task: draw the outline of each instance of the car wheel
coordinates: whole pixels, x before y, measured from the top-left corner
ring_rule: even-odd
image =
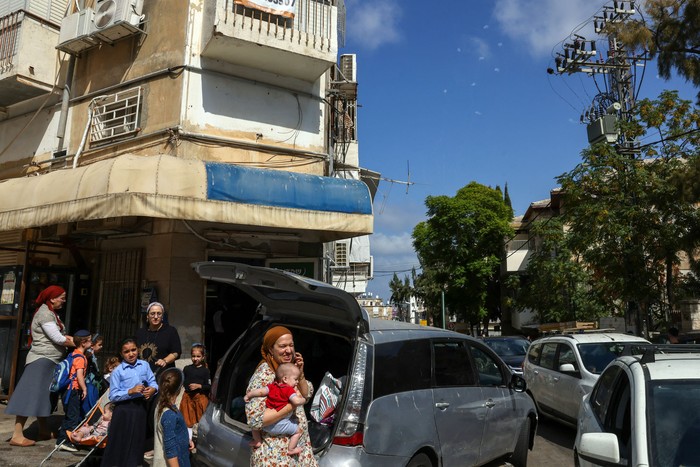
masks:
[[[516,446],[510,460],[514,467],[527,467],[527,460],[529,448],[530,428],[530,422],[527,418],[520,432]]]
[[[423,453],[419,453],[412,458],[407,465],[407,467],[433,467],[432,461],[427,454]]]

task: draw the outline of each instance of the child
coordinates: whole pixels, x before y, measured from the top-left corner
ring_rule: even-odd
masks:
[[[106,467],[125,466],[134,466],[143,464],[143,458],[147,418],[146,401],[154,396],[158,389],[158,385],[148,363],[138,359],[138,352],[135,339],[127,338],[120,344],[120,354],[122,361],[113,371],[110,378],[110,399],[115,405],[108,433],[109,441],[105,450],[101,465]]]
[[[190,467],[189,453],[194,447],[189,435],[182,413],[178,411],[175,404],[183,384],[183,374],[178,368],[170,368],[165,370],[159,378],[160,388],[160,397],[158,401],[157,414],[158,420],[155,431],[156,437],[154,448],[154,465],[176,465],[180,467]]]
[[[80,404],[87,394],[87,388],[85,385],[85,371],[88,365],[85,353],[92,345],[90,338],[90,332],[82,329],[73,335],[73,342],[75,346],[73,353],[73,364],[71,365],[69,375],[71,380],[68,386],[68,390],[63,399],[63,408],[65,415],[56,439],[56,444],[61,450],[74,452],[78,450],[67,438],[66,430],[74,430],[82,421],[85,414]]]
[[[209,391],[211,386],[210,377],[210,373],[206,361],[206,351],[205,346],[199,343],[194,343],[191,349],[191,356],[192,364],[184,367],[184,383],[185,391],[180,405],[180,409],[184,418],[188,428],[192,428],[200,419],[207,408]]]
[[[95,425],[84,425],[71,433],[70,438],[73,443],[78,443],[86,438],[93,437],[100,439],[107,435],[109,424],[111,420],[114,403],[108,403],[104,408],[103,415]]]
[[[109,387],[110,383],[111,374],[114,370],[120,363],[119,357],[112,356],[105,362],[103,374],[103,380],[107,388]]]
[[[289,403],[296,407],[306,404],[306,400],[297,390],[299,380],[301,372],[297,366],[291,363],[282,363],[277,368],[275,381],[266,387],[250,391],[244,397],[244,402],[249,402],[252,397],[266,397],[266,407],[280,411]],[[266,431],[274,435],[283,435],[290,436],[288,448],[288,455],[298,455],[302,450],[297,444],[301,435],[301,429],[296,419],[292,420],[292,414],[271,425],[264,427]],[[254,449],[261,445],[261,434],[259,430],[252,430],[253,440],[250,444]]]
[[[97,402],[102,391],[102,375],[99,370],[96,354],[99,353],[103,346],[103,342],[104,338],[98,333],[94,333],[91,338],[92,344],[91,348],[85,353],[88,360],[88,366],[86,370],[85,380],[87,389],[87,393],[82,402],[82,408],[84,413],[88,413],[94,406]]]

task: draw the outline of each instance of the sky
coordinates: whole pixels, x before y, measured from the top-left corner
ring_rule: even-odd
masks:
[[[549,198],[550,191],[557,186],[556,177],[573,169],[580,161],[580,152],[588,146],[586,128],[579,117],[597,93],[593,79],[585,74],[566,76],[547,74],[547,68],[553,66],[553,53],[562,50],[562,43],[575,30],[588,39],[598,38],[587,21],[608,2],[597,0],[472,0],[465,2],[398,0],[346,0],[347,15],[345,45],[340,48],[340,54],[357,54],[358,110],[357,130],[361,166],[381,173],[383,177],[374,201],[374,233],[370,238],[375,273],[367,291],[388,301],[391,294],[388,284],[395,272],[401,279],[420,266],[412,246],[411,234],[416,224],[426,219],[425,200],[427,196],[452,195],[472,181],[493,187],[507,187],[516,216],[524,214],[530,203]],[[638,98],[656,98],[663,89],[678,89],[682,98],[694,101],[698,90],[681,80],[664,81],[658,76],[655,64],[649,64],[642,79]],[[385,179],[413,184],[393,183]]]

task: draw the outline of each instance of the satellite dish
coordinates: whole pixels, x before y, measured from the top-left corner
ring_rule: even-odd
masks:
[[[101,3],[97,9],[95,13],[95,17],[94,21],[95,25],[98,29],[101,29],[111,24],[112,24],[114,18],[116,13],[117,6],[115,0],[106,0]]]

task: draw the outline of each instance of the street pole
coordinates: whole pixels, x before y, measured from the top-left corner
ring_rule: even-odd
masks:
[[[444,290],[445,289],[441,290],[441,299],[442,319],[442,328],[446,330],[445,311],[445,294]]]

